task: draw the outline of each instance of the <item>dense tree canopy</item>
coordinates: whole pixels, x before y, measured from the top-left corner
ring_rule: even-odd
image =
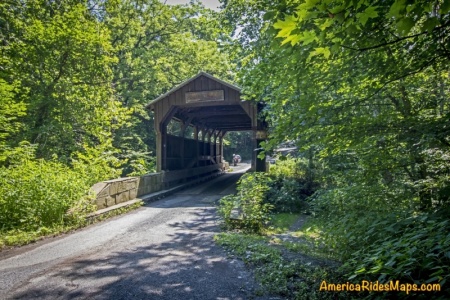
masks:
[[[443,274],[449,265],[444,249],[448,249],[449,237],[445,238],[450,204],[450,113],[449,90],[450,8],[448,1],[364,1],[295,0],[291,1],[233,1],[224,1],[224,17],[229,24],[235,24],[234,31],[238,41],[236,48],[242,56],[239,66],[239,80],[247,96],[266,103],[265,117],[271,124],[270,138],[264,146],[268,150],[287,140],[296,142],[302,154],[310,159],[309,170],[321,187],[310,200],[316,213],[324,221],[322,229],[328,234],[327,243],[352,265],[355,276],[374,274],[383,280],[407,273],[407,280],[417,280],[420,276],[445,282]],[[424,236],[426,230],[435,231],[437,235],[423,241],[421,253],[434,253],[439,259],[433,262],[426,262],[425,255],[413,254],[407,249],[419,249],[413,237]],[[405,256],[388,260],[395,252]],[[435,264],[434,271],[424,266]]]
[[[8,0],[0,2],[0,178],[0,215],[5,216],[0,222],[0,230],[31,229],[62,224],[73,217],[87,213],[92,206],[84,195],[95,182],[122,176],[143,174],[154,171],[154,133],[152,114],[144,109],[145,105],[177,84],[202,71],[227,79],[233,78],[231,65],[223,46],[231,39],[226,29],[220,27],[216,12],[207,9],[199,2],[194,1],[188,5],[168,5],[156,0],[87,0],[83,1],[61,0],[52,1],[42,0],[19,1]]]
[[[155,0],[136,1],[55,1],[33,0],[24,2],[16,1],[6,1],[1,4],[2,66],[0,73],[5,101],[11,99],[9,107],[14,103],[26,107],[26,115],[21,113],[22,109],[16,109],[16,117],[21,116],[22,127],[9,125],[7,144],[13,147],[24,140],[38,145],[36,156],[48,159],[56,155],[60,161],[71,164],[72,160],[82,157],[88,160],[91,155],[109,157],[113,154],[118,164],[125,167],[124,174],[148,172],[152,167],[150,154],[154,148],[153,120],[143,106],[178,83],[202,70],[226,78],[232,76],[227,56],[218,47],[229,39],[228,34],[219,28],[215,12],[204,8],[201,4],[170,6]],[[9,134],[13,126],[16,131],[14,137]]]
[[[88,152],[95,148],[101,148],[105,151],[111,151],[112,134],[114,130],[122,126],[119,116],[124,114],[120,103],[116,99],[110,83],[112,76],[112,64],[115,60],[109,40],[109,32],[89,10],[87,6],[77,1],[60,1],[50,2],[37,0],[24,2],[4,1],[1,6],[3,68],[0,73],[1,78],[9,83],[15,83],[16,87],[15,99],[21,99],[26,106],[27,112],[21,119],[23,125],[20,132],[10,139],[9,144],[14,148],[20,141],[27,141],[38,145],[36,154],[40,157],[48,159],[55,155],[64,163],[69,163],[75,154]]]
[[[378,177],[384,185],[396,185],[420,197],[422,207],[431,207],[431,201],[448,201],[448,192],[445,188],[449,169],[436,167],[445,165],[449,143],[448,63],[449,33],[450,28],[448,8],[443,2],[397,1],[375,3],[364,1],[296,1],[283,4],[269,1],[258,1],[245,10],[235,9],[244,4],[234,0],[230,5],[228,17],[250,20],[249,34],[244,27],[240,38],[250,46],[243,50],[247,58],[241,72],[241,80],[248,93],[268,103],[267,117],[272,121],[272,139],[267,146],[274,146],[285,139],[294,140],[304,149],[314,148],[318,155],[340,171],[353,172],[359,179],[361,171],[372,180]],[[264,16],[265,22],[257,20],[257,15]],[[239,10],[244,16],[234,16]],[[263,80],[270,74],[270,80]]]
[[[92,183],[122,175],[137,175],[152,171],[154,144],[153,116],[143,106],[179,83],[201,71],[232,81],[236,73],[245,98],[265,103],[263,115],[270,124],[270,139],[262,145],[268,151],[285,141],[298,145],[306,196],[315,216],[325,221],[321,228],[326,236],[326,244],[346,265],[352,278],[370,275],[380,279],[393,278],[416,282],[420,279],[444,283],[449,277],[450,242],[448,214],[450,207],[450,2],[446,0],[223,0],[221,13],[206,9],[198,0],[186,5],[168,5],[156,0],[4,0],[0,4],[0,216],[6,216],[0,224],[0,232],[17,228],[29,229],[64,222],[68,211],[87,211],[88,203],[79,200]],[[232,145],[244,144],[246,134],[229,134]]]

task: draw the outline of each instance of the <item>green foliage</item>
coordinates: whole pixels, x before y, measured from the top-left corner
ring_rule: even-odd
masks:
[[[6,167],[0,167],[0,217],[1,231],[18,230],[29,231],[77,222],[93,209],[91,203],[92,199],[87,193],[90,187],[90,178],[83,175],[56,161],[34,160],[34,146],[22,145],[23,153],[15,157],[16,164]]]
[[[437,296],[444,299],[450,295],[449,290],[444,287],[449,280],[450,262],[450,225],[447,219],[434,218],[426,215],[420,215],[400,220],[396,222],[392,219],[380,220],[368,227],[368,232],[378,230],[378,237],[371,245],[367,245],[352,253],[351,257],[347,260],[345,268],[351,275],[349,279],[368,279],[377,280],[383,283],[398,280],[405,282],[420,284],[425,283],[439,283],[443,289]]]
[[[17,102],[14,98],[14,85],[9,84],[4,80],[0,78],[0,108],[1,106],[0,115],[0,166],[4,164],[13,151],[8,144],[8,142],[11,137],[11,135],[15,134],[19,131],[22,124],[18,120],[21,116],[25,115],[26,109],[26,105],[22,102]]]
[[[436,1],[432,3],[427,1],[417,1],[410,3],[403,1],[387,1],[375,4],[366,0],[358,1],[304,1],[297,1],[298,6],[291,9],[283,19],[279,19],[273,25],[278,31],[277,37],[283,38],[282,44],[289,43],[293,46],[300,44],[306,51],[310,52],[309,58],[322,53],[327,60],[332,52],[337,53],[342,45],[356,49],[360,47],[371,47],[371,42],[367,40],[371,34],[388,38],[383,42],[377,42],[382,39],[377,39],[375,43],[382,45],[399,42],[405,39],[412,39],[419,36],[425,43],[420,42],[420,47],[431,49],[435,47],[431,43],[437,37],[425,34],[434,32],[438,34],[445,32],[447,26],[448,14],[444,1]],[[428,55],[415,47],[409,54],[414,56],[418,54],[423,57]],[[390,28],[394,34],[390,36],[381,30],[383,28]]]
[[[318,176],[313,174],[318,172],[316,172],[305,158],[294,158],[288,157],[286,158],[277,160],[276,164],[270,165],[269,175],[275,180],[273,180],[269,194],[266,201],[274,206],[274,211],[294,213],[302,211],[308,211],[306,199],[314,193],[318,186],[314,178]]]
[[[380,232],[378,239],[374,242],[376,245],[359,250],[352,253],[352,258],[346,262],[350,265],[358,260],[358,262],[363,264],[351,269],[356,270],[354,277],[363,274],[372,274],[378,276],[378,280],[383,281],[401,278],[405,278],[413,282],[418,283],[424,280],[428,282],[440,282],[443,286],[449,277],[450,259],[448,249],[450,245],[449,224],[448,220],[431,219],[428,215],[420,215],[400,220],[396,222],[380,221],[369,227],[369,230],[376,230]],[[361,262],[361,257],[365,258]]]
[[[297,179],[304,178],[306,174],[306,167],[305,169],[306,161],[303,159],[299,159],[287,157],[283,158],[280,157],[275,164],[270,165],[269,174],[277,178],[288,178]]]
[[[288,212],[293,213],[301,211],[305,206],[305,199],[309,196],[303,193],[305,192],[309,193],[303,189],[304,185],[300,182],[294,179],[286,178],[282,179],[278,178],[274,183],[267,198],[267,202],[273,205],[276,212]]]
[[[240,33],[237,47],[241,52],[239,79],[247,98],[265,102],[264,116],[271,126],[270,139],[263,146],[268,152],[285,140],[295,140],[301,152],[309,151],[308,159],[313,165],[314,180],[320,187],[311,199],[316,225],[324,234],[323,240],[335,256],[349,263],[348,276],[358,274],[357,278],[401,278],[406,281],[446,280],[442,274],[448,273],[448,261],[445,255],[450,250],[447,241],[448,225],[436,215],[436,211],[448,211],[450,204],[449,182],[450,133],[448,124],[450,116],[448,74],[449,23],[450,17],[447,1],[326,1],[256,1],[246,2],[235,0],[226,2],[224,14]],[[422,237],[424,245],[418,245],[417,237]],[[386,230],[395,227],[397,232]]]
[[[1,4],[0,11],[2,22],[2,33],[5,43],[1,45],[3,56],[2,69],[0,77],[7,82],[16,82],[15,99],[21,99],[27,106],[27,115],[21,118],[24,125],[21,131],[9,140],[14,146],[24,139],[38,145],[37,154],[39,158],[50,159],[55,153],[62,162],[68,163],[72,154],[79,151],[84,151],[85,146],[94,147],[107,143],[111,139],[112,131],[121,127],[127,118],[127,114],[113,96],[113,90],[110,83],[111,75],[111,65],[115,60],[111,53],[108,30],[95,17],[82,2],[63,1],[58,3],[39,0],[33,0],[24,5],[18,5],[13,1],[7,1]]]
[[[315,182],[307,178],[306,174],[311,173],[304,159],[297,159],[287,158],[286,160],[278,161],[276,165],[272,165],[269,174],[265,173],[248,173],[243,175],[238,183],[236,195],[229,195],[221,198],[218,210],[224,221],[226,227],[230,229],[240,229],[246,232],[260,233],[266,230],[268,226],[271,212],[280,212],[295,213],[308,210],[308,205],[306,199],[313,194],[318,185]]]
[[[26,108],[23,102],[16,102],[14,98],[14,94],[15,86],[7,83],[6,81],[0,78],[0,105],[2,108],[0,116],[0,133],[1,131],[0,140],[3,144],[7,138],[12,134],[17,132],[19,128],[20,124],[17,119],[25,114]]]
[[[225,227],[231,229],[233,229],[239,226],[238,222],[241,217],[240,210],[238,204],[239,199],[234,195],[228,195],[220,199],[218,210],[218,213],[224,221],[225,223]]]
[[[339,282],[340,273],[336,272],[332,267],[325,264],[321,266],[315,264],[310,261],[306,262],[289,257],[285,257],[286,253],[289,253],[288,249],[281,248],[278,244],[272,243],[270,237],[263,237],[254,235],[231,233],[222,233],[215,236],[215,241],[229,250],[231,255],[236,255],[248,265],[254,269],[256,278],[262,285],[262,289],[261,294],[265,293],[276,294],[289,299],[350,299],[351,295],[343,292],[339,293],[330,293],[319,291],[320,284],[324,279],[328,282]],[[300,256],[303,260],[306,256]]]
[[[369,230],[370,224],[377,224],[379,220],[383,220],[389,216],[403,216],[408,214],[405,210],[408,203],[400,203],[405,200],[398,195],[398,191],[384,189],[382,185],[374,186],[365,186],[355,185],[338,189],[324,190],[319,190],[314,196],[311,202],[312,210],[315,215],[321,223],[321,228],[323,231],[326,242],[333,250],[338,252],[339,257],[345,260],[354,251],[372,244],[378,238],[378,234],[382,234],[382,230]]]
[[[237,154],[241,156],[242,160],[252,160],[253,149],[251,137],[252,132],[243,131],[245,132],[230,132],[225,135],[224,142],[224,157],[230,162],[232,162],[232,155]]]
[[[237,194],[224,197],[220,201],[218,212],[224,220],[226,226],[230,229],[240,229],[245,232],[252,233],[261,233],[270,219],[270,212],[273,207],[271,204],[265,203],[265,199],[269,190],[269,186],[271,179],[264,173],[247,173],[242,176],[238,183]]]
[[[325,243],[329,251],[336,257],[345,262],[345,271],[348,278],[357,282],[363,279],[384,282],[399,280],[403,282],[416,283],[440,283],[442,287],[448,280],[448,275],[450,259],[448,255],[450,248],[449,226],[445,211],[436,213],[422,213],[417,215],[411,210],[415,205],[408,200],[414,197],[410,194],[403,195],[397,190],[385,190],[382,185],[361,187],[356,184],[350,187],[325,191],[316,194],[312,202],[313,210],[316,216],[315,223],[322,232],[321,241]]]
[[[130,176],[139,176],[150,173],[156,172],[156,158],[150,155],[151,153],[132,152],[128,155],[129,157],[127,164],[123,170],[123,175]]]

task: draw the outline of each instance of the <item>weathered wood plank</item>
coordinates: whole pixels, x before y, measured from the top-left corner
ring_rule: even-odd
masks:
[[[192,91],[201,91],[202,89],[201,82],[200,78],[202,77],[198,78],[194,81],[194,90]]]

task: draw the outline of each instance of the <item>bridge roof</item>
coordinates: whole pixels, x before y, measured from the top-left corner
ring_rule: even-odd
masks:
[[[189,124],[209,129],[224,131],[231,131],[252,130],[256,125],[256,115],[257,109],[255,104],[249,101],[242,101],[241,98],[240,88],[217,78],[205,72],[200,72],[195,76],[181,83],[149,103],[146,108],[155,111],[155,121],[162,123],[169,117],[177,119]]]

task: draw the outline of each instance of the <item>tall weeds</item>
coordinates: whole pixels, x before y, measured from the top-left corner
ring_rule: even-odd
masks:
[[[94,164],[89,166],[80,162],[75,162],[75,168],[55,160],[36,159],[34,155],[35,146],[27,144],[15,150],[10,160],[12,163],[6,164],[0,167],[0,233],[5,233],[9,231],[34,231],[46,228],[69,225],[82,221],[87,213],[93,211],[92,197],[89,193],[90,187],[100,178],[104,179],[105,175],[97,174],[100,168]]]

